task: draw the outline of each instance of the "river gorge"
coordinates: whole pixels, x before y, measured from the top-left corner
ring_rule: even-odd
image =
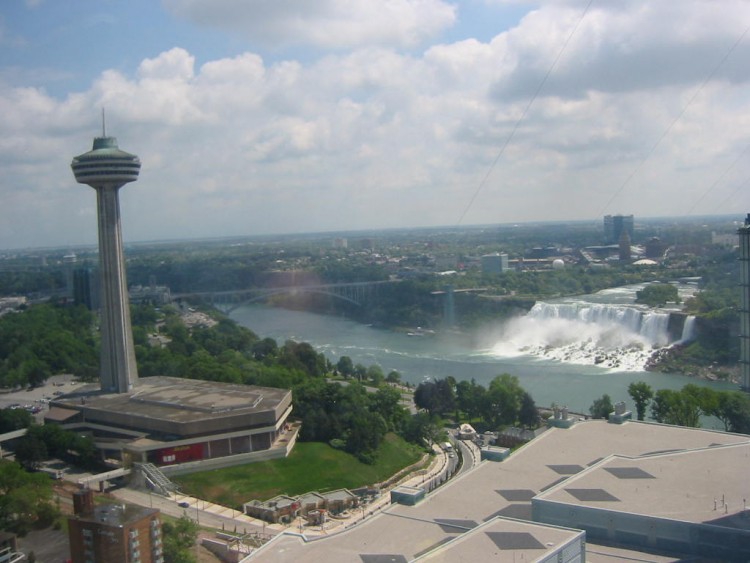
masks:
[[[392,370],[400,371],[403,381],[417,384],[429,378],[453,377],[458,380],[473,380],[485,386],[498,374],[507,373],[518,377],[522,386],[530,392],[539,406],[566,405],[573,411],[586,413],[594,400],[607,392],[614,402],[621,400],[631,403],[626,389],[631,382],[643,380],[656,389],[664,388],[677,389],[690,382],[725,390],[738,388],[735,384],[692,379],[681,375],[644,371],[644,366],[654,347],[664,346],[689,337],[691,319],[680,313],[677,306],[670,310],[652,310],[634,304],[635,292],[642,286],[628,286],[604,291],[591,295],[540,302],[526,315],[495,326],[488,325],[471,335],[446,332],[433,334],[426,331],[398,332],[363,325],[344,318],[258,305],[242,306],[231,313],[232,318],[262,337],[272,337],[281,343],[288,339],[308,342],[335,363],[341,355],[345,355],[366,366],[378,363],[386,374]],[[679,289],[682,296],[688,296],[694,288],[685,284]],[[679,319],[677,328],[670,326],[670,315]]]

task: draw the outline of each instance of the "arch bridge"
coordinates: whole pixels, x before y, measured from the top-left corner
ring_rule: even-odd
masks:
[[[275,295],[287,294],[291,295],[305,293],[325,295],[351,303],[356,306],[360,306],[367,300],[372,299],[380,285],[398,283],[395,281],[388,280],[384,281],[321,284],[298,286],[287,286],[271,288],[252,288],[241,290],[234,290],[211,292],[191,292],[172,294],[172,301],[194,297],[202,298],[218,309],[227,314],[244,305],[265,300]]]

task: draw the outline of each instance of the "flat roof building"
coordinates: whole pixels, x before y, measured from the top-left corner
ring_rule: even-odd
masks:
[[[138,385],[128,393],[109,393],[101,390],[95,385],[79,388],[74,392],[53,400],[45,420],[61,423],[63,427],[91,433],[97,446],[107,458],[131,462],[148,462],[162,467],[266,451],[285,440],[292,443],[296,435],[287,423],[292,407],[291,390],[167,377],[150,377],[139,380]]]
[[[738,560],[748,560],[750,515],[743,510],[742,499],[750,499],[750,482],[744,469],[750,452],[750,437],[745,435],[632,421],[616,424],[591,419],[566,428],[552,427],[501,462],[486,461],[432,492],[412,507],[394,503],[347,531],[315,540],[281,534],[260,550],[250,560],[279,563],[321,559],[333,563],[349,561],[398,561],[513,560],[514,552],[497,544],[509,547],[520,541],[517,519],[536,527],[532,533],[538,543],[524,536],[523,544],[533,551],[524,553],[525,560],[544,561],[549,553],[567,553],[563,547],[576,536],[546,539],[545,524],[586,531],[586,561],[595,563],[644,558],[646,552],[650,561],[677,561],[683,556],[712,550],[719,543]],[[685,532],[697,541],[670,541],[671,533],[683,538]],[[649,525],[655,524],[655,532],[649,537]],[[492,538],[483,532],[501,532]],[[495,525],[485,527],[499,517]]]

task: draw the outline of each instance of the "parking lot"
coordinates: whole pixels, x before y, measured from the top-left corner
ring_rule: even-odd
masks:
[[[48,404],[50,400],[74,390],[76,385],[81,385],[75,379],[72,374],[63,374],[50,377],[43,386],[32,388],[26,388],[5,392],[6,390],[0,390],[0,408],[24,408],[34,414],[37,418],[41,419],[48,408]]]

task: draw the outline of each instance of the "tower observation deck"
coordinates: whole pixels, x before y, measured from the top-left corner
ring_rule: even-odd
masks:
[[[132,334],[122,242],[121,225],[118,191],[124,184],[138,180],[141,163],[137,156],[120,150],[114,137],[101,136],[94,139],[92,150],[74,158],[71,167],[77,182],[91,186],[97,193],[98,229],[101,278],[101,354],[100,379],[102,391],[126,393],[137,383],[137,369]]]

